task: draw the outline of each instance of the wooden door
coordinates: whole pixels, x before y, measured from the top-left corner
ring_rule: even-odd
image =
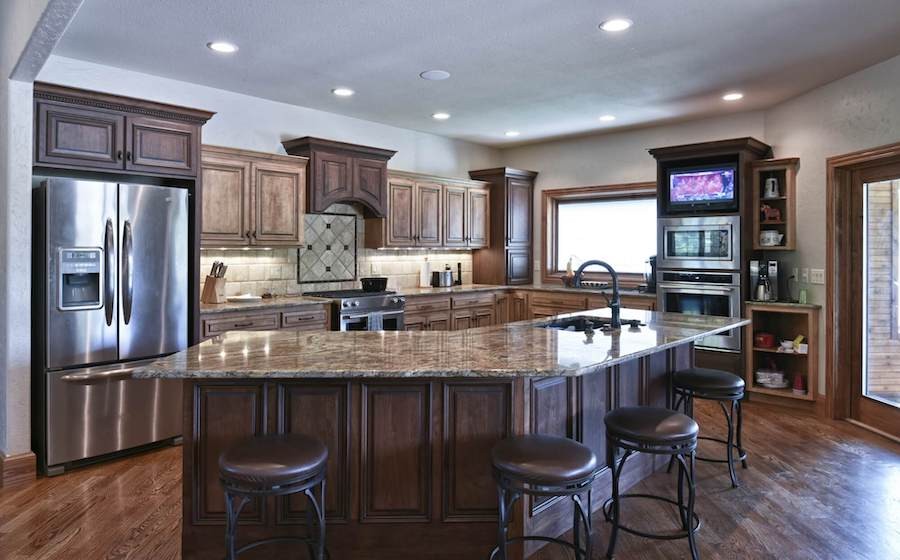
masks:
[[[201,246],[245,246],[250,244],[251,234],[251,223],[250,162],[236,158],[214,157],[204,157],[201,166],[201,176],[203,192],[201,226]]]
[[[511,249],[507,251],[507,284],[515,285],[518,284],[530,284],[532,279],[531,270],[531,264],[530,251],[527,249],[521,249],[515,250]]]
[[[391,178],[388,188],[387,245],[392,246],[415,246],[415,183],[404,179]]]
[[[313,155],[313,178],[310,195],[310,212],[323,212],[332,204],[341,199],[349,197],[353,195],[352,158],[348,155],[317,151]]]
[[[414,204],[416,211],[415,219],[416,231],[416,246],[441,246],[442,240],[442,195],[443,188],[441,184],[425,182],[417,182],[415,189],[415,200]]]
[[[487,189],[475,188],[468,188],[466,195],[467,200],[466,223],[466,232],[468,246],[472,248],[482,248],[490,245],[489,230],[490,232],[490,209],[489,192]]]
[[[382,160],[359,158],[353,158],[353,193],[356,198],[367,204],[376,215],[381,216],[385,215],[385,192],[387,180],[387,162]]]
[[[37,112],[38,124],[35,142],[36,148],[35,157],[36,163],[97,168],[120,169],[124,168],[125,117],[120,114],[45,103],[40,103]]]
[[[507,246],[516,247],[529,246],[531,242],[532,228],[532,183],[513,179],[507,179]]]
[[[305,169],[273,162],[255,162],[252,164],[254,221],[251,235],[253,244],[267,246],[298,246],[302,240],[302,217],[304,210],[303,198],[305,181]]]
[[[444,246],[451,247],[463,247],[467,245],[466,211],[468,204],[468,191],[465,187],[451,186],[447,185],[444,189]]]
[[[143,117],[127,117],[127,127],[125,164],[126,170],[148,172],[196,176],[199,156],[199,127],[193,124]]]

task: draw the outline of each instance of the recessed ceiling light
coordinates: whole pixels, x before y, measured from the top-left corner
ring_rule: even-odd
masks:
[[[520,133],[519,131],[511,130],[505,132],[505,136],[508,137],[517,137],[521,134]]]
[[[354,95],[354,90],[344,87],[333,88],[332,93],[335,95],[341,97],[348,97]]]
[[[610,114],[606,114],[599,117],[599,120],[605,122],[610,122],[616,120],[615,116]]]
[[[215,41],[207,43],[207,47],[215,52],[227,54],[233,53],[237,51],[238,47],[232,43],[221,41]]]
[[[723,95],[722,99],[726,101],[736,101],[741,100],[744,96],[744,94],[740,92],[730,92]]]
[[[434,69],[430,70],[424,71],[418,75],[423,79],[431,81],[439,81],[448,79],[450,77],[450,73],[444,70]]]
[[[632,27],[633,23],[631,20],[623,18],[613,18],[602,22],[599,26],[601,30],[609,32],[618,32],[626,30]]]
[[[432,115],[432,117],[436,120],[446,120],[450,118],[450,114],[445,112],[437,112]]]

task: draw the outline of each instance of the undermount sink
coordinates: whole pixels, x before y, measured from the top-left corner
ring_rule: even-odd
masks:
[[[578,332],[611,330],[611,318],[590,316],[576,316],[558,319],[539,325],[542,328],[549,328],[561,330],[568,330]],[[646,325],[638,320],[621,320],[623,326],[627,325],[631,328],[636,328]]]

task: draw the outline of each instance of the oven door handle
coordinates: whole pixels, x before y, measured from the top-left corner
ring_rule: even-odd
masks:
[[[662,283],[657,285],[659,290],[676,290],[684,292],[716,294],[730,294],[740,289],[740,287],[732,285],[720,287],[699,287],[695,285],[687,283],[671,284]]]

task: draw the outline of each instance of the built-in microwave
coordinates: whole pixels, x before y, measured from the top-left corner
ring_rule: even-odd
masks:
[[[719,216],[658,218],[658,268],[662,270],[741,270],[741,255],[740,240],[741,224],[739,215]]]

